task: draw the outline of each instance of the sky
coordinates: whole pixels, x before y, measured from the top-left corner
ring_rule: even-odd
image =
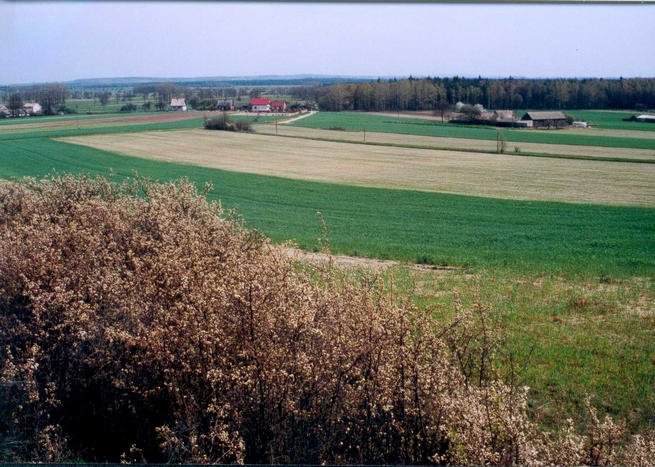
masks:
[[[120,3],[0,2],[0,84],[72,80],[82,78],[143,76],[158,77],[245,76],[311,74],[361,76],[396,76],[571,77],[655,77],[655,5],[598,5],[352,4],[164,2]]]

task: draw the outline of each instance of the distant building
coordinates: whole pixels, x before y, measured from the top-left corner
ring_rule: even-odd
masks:
[[[271,110],[275,112],[285,112],[287,108],[286,102],[284,101],[274,101],[270,103],[271,109]]]
[[[634,117],[635,120],[641,122],[648,122],[655,123],[655,115],[642,114]]]
[[[550,111],[548,112],[527,112],[521,119],[525,121],[532,121],[534,127],[538,128],[549,127],[560,127],[567,126],[568,122],[566,117],[561,111]]]
[[[170,109],[174,111],[187,111],[187,106],[184,98],[172,98],[171,101],[170,105]]]
[[[30,102],[32,103],[25,103],[23,106],[23,110],[24,110],[26,114],[31,115],[36,114],[41,112],[42,108],[41,104],[34,102]]]
[[[9,117],[11,113],[9,109],[5,106],[1,104],[0,105],[0,114],[4,115],[5,117]]]
[[[494,112],[496,119],[497,122],[513,122],[519,119],[516,113],[512,110],[496,110]]]
[[[572,124],[573,127],[580,128],[587,128],[588,126],[587,122],[583,121],[573,121]]]
[[[254,112],[271,112],[271,100],[267,98],[252,98],[250,102],[251,110]]]
[[[223,111],[230,111],[234,110],[234,101],[231,99],[226,99],[224,100],[218,100],[217,105],[217,109]]]

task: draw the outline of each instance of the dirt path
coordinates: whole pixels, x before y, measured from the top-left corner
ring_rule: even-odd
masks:
[[[280,124],[287,124],[308,117],[317,113],[317,111],[311,111],[309,112],[284,121],[281,121]]]
[[[402,266],[421,271],[431,270],[448,271],[457,271],[461,269],[453,266],[442,266],[434,265],[405,263],[397,261],[358,257],[343,255],[332,255],[325,253],[309,252],[294,248],[284,247],[280,247],[282,252],[295,260],[304,261],[312,263],[322,263],[331,261],[336,265],[347,268],[358,268],[363,267],[373,269],[383,269],[391,267]]]

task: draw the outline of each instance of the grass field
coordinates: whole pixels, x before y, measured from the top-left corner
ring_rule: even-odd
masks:
[[[509,144],[504,153],[511,155],[527,155],[552,156],[604,160],[623,160],[655,162],[655,150],[607,147],[551,144],[521,143],[517,144]],[[444,149],[497,153],[496,141],[488,140],[457,138],[438,137],[403,134],[371,132],[367,130],[365,143],[406,147]],[[357,143],[364,143],[364,132],[330,130],[293,126],[288,124],[275,126],[274,125],[255,125],[256,132],[266,134],[314,139],[320,140],[349,141]],[[519,147],[519,152],[515,152],[515,147]]]
[[[0,141],[19,139],[28,139],[46,137],[52,138],[59,137],[114,133],[112,134],[159,130],[168,130],[202,128],[205,114],[182,114],[161,113],[142,115],[143,121],[136,122],[132,121],[132,116],[125,116],[117,121],[107,122],[97,122],[94,118],[83,123],[73,122],[46,122],[35,127],[23,125],[19,128],[0,128]],[[234,120],[244,119],[253,121],[255,120],[261,123],[273,121],[284,117],[276,116],[262,116],[241,115],[230,117]],[[162,117],[175,117],[177,114],[184,119],[170,121],[150,122],[150,120]],[[53,125],[53,123],[62,123],[63,125]]]
[[[277,241],[293,239],[304,249],[316,249],[320,228],[315,212],[322,211],[330,229],[330,241],[335,251],[346,254],[440,264],[490,268],[537,273],[552,273],[569,275],[652,276],[655,271],[655,209],[505,200],[402,190],[390,190],[318,183],[234,172],[120,156],[109,152],[42,138],[4,140],[0,160],[0,177],[42,176],[53,171],[108,175],[112,170],[118,179],[136,171],[143,176],[164,180],[187,177],[201,185],[211,181],[215,187],[212,199],[222,199],[227,207],[237,206],[250,227],[257,227]]]
[[[127,135],[113,134],[67,138],[66,141],[124,154],[161,160],[187,163],[228,170],[318,181],[385,188],[410,189],[511,199],[560,201],[603,204],[655,206],[655,164],[643,164],[521,157],[506,155],[427,150],[317,141],[261,135],[190,130],[177,132],[144,132]]]
[[[655,129],[652,123],[623,121],[623,119],[631,117],[633,115],[638,115],[646,112],[634,111],[627,111],[623,112],[600,110],[572,110],[564,112],[571,115],[578,120],[587,121],[595,127],[605,129],[648,131],[653,132]]]
[[[367,131],[456,138],[491,140],[496,141],[498,133],[497,129],[488,127],[460,125],[422,119],[404,118],[396,118],[384,115],[374,115],[351,112],[320,112],[312,116],[290,123],[295,126],[324,129],[343,128],[348,131]],[[642,149],[655,150],[655,139],[647,138],[631,138],[567,133],[568,130],[524,130],[502,129],[502,133],[508,142],[509,149],[516,143],[558,144]]]

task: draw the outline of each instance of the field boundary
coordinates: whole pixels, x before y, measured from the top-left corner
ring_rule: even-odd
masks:
[[[635,158],[606,157],[598,156],[574,155],[545,153],[523,152],[518,153],[512,152],[499,152],[480,149],[458,148],[423,145],[405,144],[374,142],[368,142],[334,138],[326,138],[295,135],[286,135],[271,133],[259,133],[255,130],[254,135],[272,136],[329,142],[333,142],[388,147],[442,151],[463,152],[497,155],[503,155],[517,157],[532,157],[562,159],[586,160],[591,161],[616,162],[655,164],[655,160],[651,160]],[[360,132],[347,132],[350,133],[362,133]]]

